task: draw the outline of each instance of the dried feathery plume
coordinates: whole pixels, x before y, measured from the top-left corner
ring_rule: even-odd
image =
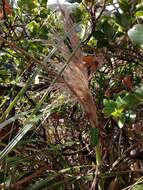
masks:
[[[96,107],[89,87],[88,72],[83,63],[82,58],[82,52],[81,48],[78,48],[77,50],[66,67],[63,72],[63,75],[64,81],[66,85],[76,97],[77,99],[84,109],[92,127],[97,128],[99,128],[99,124],[98,119]],[[62,8],[62,6],[59,6],[61,11],[62,17],[63,19],[65,32],[69,34],[70,45],[73,51],[77,46],[77,45],[81,43],[77,35],[73,26],[73,22],[66,8]],[[60,51],[63,57],[66,61],[68,60],[71,54],[71,52],[68,48],[64,42],[61,45]]]

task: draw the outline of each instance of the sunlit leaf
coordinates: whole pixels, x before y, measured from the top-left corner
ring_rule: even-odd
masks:
[[[132,187],[131,190],[142,190],[143,188],[143,184],[142,183],[140,184],[134,185],[133,189]]]

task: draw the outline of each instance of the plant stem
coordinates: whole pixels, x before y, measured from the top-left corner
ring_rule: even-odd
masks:
[[[100,172],[100,170],[102,162],[101,156],[101,152],[100,141],[99,141],[95,148],[96,160],[96,165],[99,170],[99,175],[100,175],[101,170]],[[101,180],[99,176],[99,178],[98,186],[98,190],[104,190],[104,184],[102,178]]]

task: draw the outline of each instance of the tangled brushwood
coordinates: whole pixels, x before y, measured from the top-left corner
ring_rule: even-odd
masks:
[[[142,38],[143,34],[142,13],[142,1],[106,1],[72,1],[61,4],[53,4],[49,0],[48,9],[46,0],[33,1],[19,0],[16,5],[13,1],[3,0],[1,4],[0,15],[0,86],[0,181],[0,189],[19,190],[114,190],[143,190],[143,184],[143,143],[142,139],[143,133],[143,61]]]

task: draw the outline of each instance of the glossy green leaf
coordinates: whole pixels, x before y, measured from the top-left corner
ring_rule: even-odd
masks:
[[[111,116],[112,113],[115,112],[116,106],[117,108],[117,103],[115,101],[111,100],[104,99],[103,103],[104,105],[103,113],[104,111],[105,115],[110,116]]]

